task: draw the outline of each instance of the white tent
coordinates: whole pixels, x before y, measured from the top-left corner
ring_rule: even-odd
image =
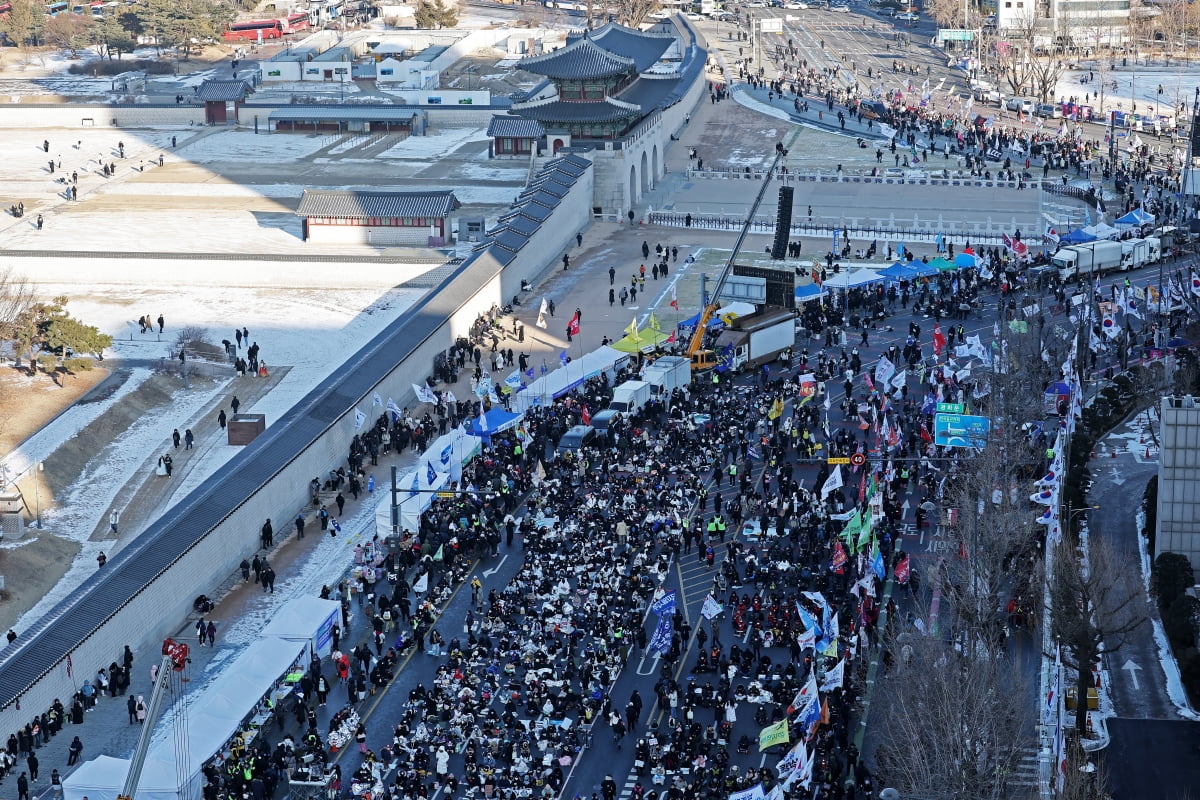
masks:
[[[480,454],[482,445],[479,438],[470,435],[460,428],[455,428],[434,441],[426,451],[427,458],[419,463],[418,467],[402,475],[398,480],[397,502],[400,510],[400,530],[418,531],[419,516],[431,503],[435,492],[451,480],[461,480],[463,466]],[[376,510],[376,533],[381,537],[392,535],[390,487],[385,486],[376,494],[380,498]],[[433,466],[434,480],[430,483],[428,464]]]
[[[1099,239],[1112,239],[1121,232],[1118,228],[1108,225],[1102,221],[1097,224],[1083,228],[1083,230]]]
[[[307,651],[306,641],[271,638],[259,638],[245,648],[237,658],[200,691],[182,698],[185,707],[174,706],[165,716],[150,747],[135,795],[135,800],[197,800],[200,796],[200,770],[206,761],[219,752],[253,713],[261,700]],[[86,763],[63,780],[63,800],[114,800],[122,789],[130,761],[101,756]],[[181,714],[186,714],[186,735],[176,742],[174,720]]]
[[[875,270],[861,269],[853,272],[843,272],[828,278],[824,283],[825,289],[846,289],[884,281]]]
[[[303,596],[290,601],[277,611],[261,632],[260,636],[300,641],[306,644],[321,657],[329,656],[332,646],[332,630],[340,615],[340,604],[332,600],[325,600],[315,596]]]
[[[531,383],[523,390],[512,396],[511,406],[513,411],[522,412],[539,405],[547,405],[554,399],[564,394],[588,379],[599,375],[603,372],[608,373],[612,376],[629,361],[630,356],[607,346],[603,346],[587,353],[568,364],[545,375]]]

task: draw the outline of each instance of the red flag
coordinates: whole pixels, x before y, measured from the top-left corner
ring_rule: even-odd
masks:
[[[676,288],[673,283],[672,287],[672,294],[670,304],[671,307],[678,311],[679,308],[676,293]]]
[[[591,425],[591,415],[587,405],[586,404],[582,406],[581,419],[583,425]]]
[[[928,431],[926,424],[922,421],[920,428],[920,435],[923,441],[927,443],[931,443],[934,440]]]
[[[580,315],[577,311],[573,316],[568,324],[567,329],[571,336],[577,336],[580,332]]]
[[[865,502],[866,496],[866,483],[867,471],[863,469],[860,479],[860,484],[858,498],[860,503]]]
[[[833,552],[830,568],[836,574],[844,574],[844,568],[848,558],[840,539],[835,539],[834,543]]]
[[[935,324],[933,331],[933,349],[935,356],[940,356],[946,344],[946,337],[939,324]]]
[[[666,341],[666,343],[671,344],[676,342],[676,332],[673,330]]]
[[[903,585],[908,583],[910,575],[910,563],[909,556],[905,555],[903,559],[895,565],[894,575],[897,582]]]

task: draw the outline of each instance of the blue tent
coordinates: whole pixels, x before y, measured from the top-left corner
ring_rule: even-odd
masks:
[[[1131,211],[1115,221],[1116,224],[1125,225],[1146,225],[1154,222],[1155,216],[1139,208]]]
[[[909,264],[910,268],[916,271],[917,277],[924,277],[934,275],[938,273],[938,267],[930,263],[917,260]]]
[[[478,416],[472,417],[467,423],[467,434],[487,439],[491,436],[513,427],[522,419],[523,414],[508,412],[497,405],[485,413],[486,429],[482,427]]]
[[[878,275],[893,280],[908,280],[919,275],[918,270],[901,262],[897,262],[884,269],[879,271]]]
[[[1097,237],[1094,236],[1081,229],[1076,229],[1061,237],[1060,243],[1067,244],[1076,244],[1087,243],[1097,241]]]

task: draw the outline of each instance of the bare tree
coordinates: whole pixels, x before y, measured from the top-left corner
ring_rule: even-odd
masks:
[[[12,0],[9,11],[0,16],[0,31],[19,48],[27,60],[36,45],[47,17],[44,5],[36,0]]]
[[[14,273],[11,267],[0,268],[0,341],[7,340],[15,338],[16,328],[20,319],[29,311],[33,304],[33,292],[28,282]]]
[[[883,742],[876,754],[883,782],[904,793],[935,800],[997,800],[1008,797],[1002,776],[1011,773],[1031,746],[1030,735],[1033,723],[1029,691],[1019,664],[1011,658],[961,650],[935,638],[904,632],[887,644],[900,658],[880,684]]]
[[[659,0],[617,0],[613,7],[617,10],[617,18],[628,27],[637,28],[652,14],[660,10],[661,6]]]
[[[1148,619],[1147,599],[1139,583],[1129,576],[1137,572],[1135,554],[1117,552],[1099,537],[1088,537],[1086,551],[1075,548],[1064,539],[1056,553],[1051,584],[1052,634],[1061,647],[1064,664],[1077,672],[1076,693],[1077,698],[1075,728],[1081,736],[1086,730],[1088,692],[1094,687],[1093,673],[1103,653],[1116,653],[1125,644],[1131,633]]]

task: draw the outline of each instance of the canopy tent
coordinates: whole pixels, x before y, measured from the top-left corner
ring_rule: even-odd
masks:
[[[1078,244],[1096,241],[1096,237],[1089,233],[1081,229],[1076,229],[1068,233],[1060,238],[1060,243],[1065,244]]]
[[[481,439],[469,435],[461,426],[439,437],[425,451],[429,457],[398,480],[397,502],[399,509],[399,524],[401,530],[416,531],[419,516],[432,502],[434,492],[450,480],[462,480],[462,467],[481,453]],[[376,507],[376,532],[381,538],[392,534],[390,492]],[[433,466],[434,482],[428,482],[429,466]]]
[[[882,277],[892,280],[908,280],[918,276],[917,270],[910,266],[902,262],[896,262],[886,268],[881,270],[876,274]]]
[[[853,272],[844,272],[828,278],[823,285],[828,288],[848,289],[884,281],[885,277],[880,277],[879,273],[873,270],[865,269],[860,269]]]
[[[148,752],[134,800],[187,800],[200,796],[201,770],[205,762],[221,751],[277,683],[298,662],[307,666],[307,642],[270,637],[257,639],[246,646],[235,660],[222,670],[223,680],[212,680],[203,690],[189,695],[182,700],[187,706],[173,708],[156,733]],[[130,761],[101,756],[88,762],[63,779],[63,800],[116,800],[129,769]],[[178,744],[174,733],[174,715],[186,713],[187,737]]]
[[[929,266],[935,269],[939,272],[952,271],[958,268],[956,264],[942,257],[938,257],[929,262],[928,266]]]
[[[937,274],[937,268],[928,263],[919,260],[909,263],[910,268],[915,269],[918,277],[925,277]]]
[[[1155,215],[1149,213],[1139,208],[1131,211],[1114,221],[1119,225],[1129,225],[1136,226],[1152,224],[1155,220]]]
[[[606,372],[611,379],[621,367],[629,362],[629,355],[616,350],[608,346],[601,346],[562,367],[544,375],[513,396],[510,404],[514,410],[523,412],[529,408],[544,404],[567,393],[588,379]]]
[[[720,308],[710,319],[706,325],[706,329],[711,329],[717,326],[723,326],[725,317],[730,314],[737,316],[746,316],[754,313],[755,308],[753,304],[741,301],[734,301]],[[699,322],[702,312],[700,312],[676,324],[676,328],[681,329],[693,329]]]
[[[1119,230],[1102,222],[1096,224],[1082,229],[1086,232],[1099,239],[1110,239],[1120,234]]]
[[[472,417],[466,423],[466,433],[471,436],[475,436],[485,440],[496,434],[509,429],[517,425],[523,417],[522,413],[509,412],[498,406],[494,406],[483,414],[485,425],[481,424],[480,417]]]
[[[954,256],[954,261],[955,265],[960,268],[974,268],[977,264],[977,256],[973,253],[964,251]]]
[[[305,642],[321,658],[329,655],[332,648],[332,631],[340,616],[340,603],[332,600],[325,600],[315,596],[302,596],[288,602],[274,614],[270,621],[261,631],[260,636]]]
[[[645,328],[637,330],[635,334],[629,334],[611,345],[616,350],[628,353],[651,352],[657,349],[670,338],[670,335],[654,329]]]
[[[821,285],[815,284],[809,284],[796,287],[794,291],[794,298],[797,303],[806,302],[824,297],[826,293]]]

